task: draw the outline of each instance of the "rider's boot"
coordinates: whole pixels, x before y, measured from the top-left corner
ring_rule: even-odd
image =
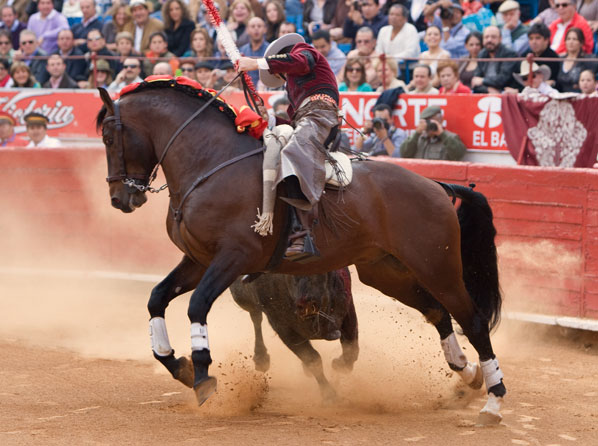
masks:
[[[309,222],[309,215],[311,211],[311,206],[301,191],[298,180],[293,176],[285,180],[288,198],[281,198],[285,201],[292,205],[292,210],[291,233],[289,236],[289,246],[285,252],[284,259],[294,261],[303,261],[311,258],[313,260],[320,255],[315,245],[311,231],[311,226]]]

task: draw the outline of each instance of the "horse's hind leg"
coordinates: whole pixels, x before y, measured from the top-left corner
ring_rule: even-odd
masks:
[[[189,387],[193,386],[193,370],[191,362],[185,357],[175,358],[174,353],[169,341],[165,321],[165,311],[169,303],[176,297],[195,288],[201,279],[204,269],[193,262],[185,255],[182,260],[172,272],[153,289],[148,304],[148,309],[151,317],[150,322],[150,333],[153,353],[155,358],[161,362],[169,371],[173,377]]]
[[[284,344],[301,360],[305,368],[314,376],[318,383],[322,397],[326,401],[333,401],[336,397],[336,392],[327,379],[324,374],[321,356],[313,347],[310,341],[292,331],[278,332]]]

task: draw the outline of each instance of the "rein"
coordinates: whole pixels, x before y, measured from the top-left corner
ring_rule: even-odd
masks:
[[[119,102],[114,102],[114,115],[105,118],[103,124],[114,121],[116,128],[118,145],[117,148],[120,160],[119,173],[113,176],[109,176],[105,179],[108,183],[120,180],[126,185],[142,192],[158,193],[169,186],[165,184],[158,188],[151,187],[152,183],[155,179],[160,166],[165,158],[168,151],[177,137],[187,126],[187,125],[199,115],[214,101],[233,83],[243,74],[241,72],[221,89],[201,107],[195,112],[183,123],[179,127],[173,134],[167,143],[158,161],[149,176],[138,174],[127,174],[124,157],[123,138],[122,130],[123,126],[120,113]],[[135,180],[140,180],[146,183],[145,185],[137,183]]]

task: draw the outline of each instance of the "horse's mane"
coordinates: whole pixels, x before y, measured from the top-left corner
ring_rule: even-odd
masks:
[[[154,89],[167,89],[177,91],[199,100],[208,100],[215,95],[215,90],[204,90],[198,82],[188,81],[191,83],[180,83],[175,79],[163,79],[158,80],[147,80],[125,87],[121,92],[120,97],[126,96],[147,91]],[[216,108],[227,116],[234,123],[236,116],[235,112],[230,105],[226,103],[223,99],[219,98],[211,102],[210,106]],[[99,131],[106,116],[107,110],[103,105],[96,118],[96,130]]]

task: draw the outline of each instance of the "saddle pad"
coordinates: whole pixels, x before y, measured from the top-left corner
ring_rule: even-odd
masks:
[[[338,187],[345,187],[351,183],[352,179],[352,166],[351,161],[346,154],[339,152],[329,152],[330,157],[334,158],[337,169],[332,166],[330,161],[326,160],[325,164],[326,178],[326,183]]]

